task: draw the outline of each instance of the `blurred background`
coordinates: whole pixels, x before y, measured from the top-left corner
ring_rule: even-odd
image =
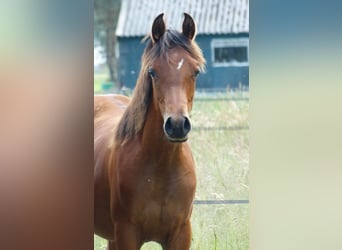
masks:
[[[175,0],[171,1],[149,0],[94,0],[94,94],[118,93],[131,96],[140,70],[140,59],[146,44],[142,39],[150,33],[153,20],[158,14],[163,13],[168,28],[181,30],[184,12],[190,13],[197,25],[196,41],[202,50],[207,63],[205,72],[198,77],[193,109],[191,116],[193,127],[189,140],[191,145],[196,165],[198,187],[196,192],[192,219],[193,238],[191,249],[209,249],[232,250],[249,248],[248,226],[249,168],[249,138],[248,134],[249,90],[249,0],[221,0],[210,1],[194,0]],[[94,250],[106,249],[106,240],[94,236]],[[142,247],[146,250],[161,249],[157,244],[149,242]]]
[[[207,126],[207,130],[193,129],[191,141],[196,161],[199,187],[196,200],[247,199],[249,192],[249,205],[195,204],[193,218],[193,248],[198,249],[216,249],[233,249],[246,249],[248,243],[251,250],[302,250],[341,249],[342,212],[342,151],[341,67],[342,49],[341,16],[342,2],[309,0],[295,1],[250,1],[250,21],[248,53],[249,75],[249,92],[223,88],[217,101],[217,94],[210,95],[208,91],[196,96],[192,120],[200,127]],[[106,66],[102,70],[94,69],[94,42],[99,51],[106,51],[95,33],[99,32],[95,10],[99,1],[33,0],[2,0],[0,4],[0,210],[0,249],[57,249],[93,249],[93,94],[120,91],[118,81],[111,81]],[[221,3],[217,0],[203,1],[187,7],[197,22],[212,8],[207,6],[198,17],[190,11],[195,6]],[[217,123],[226,126],[247,125],[249,129],[234,130],[216,129]],[[148,18],[149,25],[140,28],[147,34],[156,12]],[[171,5],[171,1],[160,1],[154,8],[158,10],[165,3]],[[95,240],[95,248],[104,246],[103,240]],[[108,90],[102,88],[102,82],[110,82]],[[165,12],[169,23],[176,19]],[[210,54],[206,54],[208,65],[213,62]],[[206,74],[202,74],[198,80],[202,81],[209,72],[209,66]],[[180,7],[189,1],[176,1]],[[183,15],[177,12],[175,16],[181,20]],[[222,85],[227,86],[227,81],[222,78]],[[224,10],[220,7],[213,16]],[[140,1],[146,6],[151,1]],[[116,27],[109,27],[112,32],[116,32]],[[205,111],[208,116],[198,116]],[[130,82],[122,82],[128,88]],[[246,182],[246,172],[250,173]],[[227,3],[242,1],[223,1]]]

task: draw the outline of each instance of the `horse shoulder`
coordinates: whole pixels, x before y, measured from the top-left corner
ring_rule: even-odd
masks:
[[[94,96],[94,118],[98,117],[99,115],[104,114],[110,112],[123,113],[123,112],[129,104],[130,100],[128,97],[120,95],[106,95],[104,96]]]

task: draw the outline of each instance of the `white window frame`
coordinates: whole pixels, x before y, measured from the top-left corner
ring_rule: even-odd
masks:
[[[212,65],[215,67],[234,67],[249,66],[249,39],[247,38],[215,38],[217,39],[212,39],[211,44],[211,53]],[[240,47],[242,46],[246,46],[247,48],[247,62],[239,62],[235,61],[231,62],[215,62],[215,48],[232,47]]]

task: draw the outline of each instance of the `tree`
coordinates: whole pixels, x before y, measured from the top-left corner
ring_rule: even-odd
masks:
[[[118,82],[117,63],[115,52],[115,49],[117,41],[116,37],[115,32],[117,25],[121,2],[120,0],[94,0],[94,37],[99,44],[103,47],[105,52],[106,62],[109,72],[110,81],[114,82]]]

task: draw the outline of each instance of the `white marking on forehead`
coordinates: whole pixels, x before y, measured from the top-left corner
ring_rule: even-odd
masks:
[[[178,63],[177,70],[179,70],[182,66],[184,61],[183,57]]]

